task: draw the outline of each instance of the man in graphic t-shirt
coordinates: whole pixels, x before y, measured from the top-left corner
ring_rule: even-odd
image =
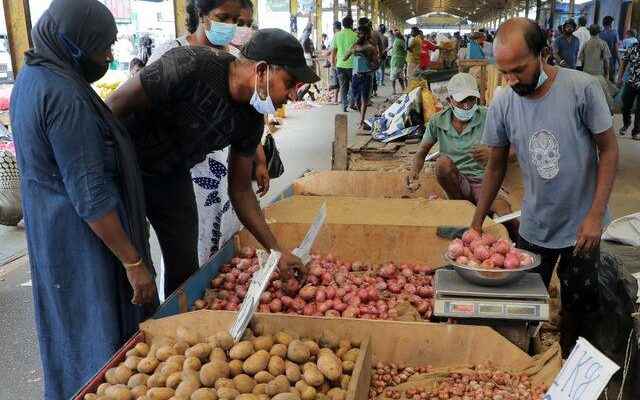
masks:
[[[560,259],[558,274],[560,279],[563,311],[562,339],[563,351],[569,352],[579,332],[587,336],[589,329],[583,330],[588,315],[599,308],[598,299],[597,266],[599,262],[599,243],[603,227],[608,221],[607,205],[615,177],[618,155],[617,143],[612,127],[612,119],[600,85],[594,77],[578,71],[554,67],[542,62],[542,53],[546,45],[545,35],[536,23],[526,19],[516,18],[504,23],[499,30],[493,46],[497,66],[511,86],[495,97],[487,114],[484,138],[491,151],[476,212],[471,227],[479,231],[505,176],[510,145],[514,147],[522,171],[525,189],[520,226],[518,247],[542,255],[542,264],[536,269],[548,287],[556,261]]]

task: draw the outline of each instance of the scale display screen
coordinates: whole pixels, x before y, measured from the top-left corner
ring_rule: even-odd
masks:
[[[503,313],[503,307],[502,305],[490,304],[480,304],[479,307],[479,313],[482,314],[489,314],[494,315]]]
[[[475,314],[475,305],[472,303],[465,303],[451,302],[450,305],[450,312],[458,314],[471,315]]]
[[[520,305],[507,305],[507,313],[510,314],[520,316],[534,316],[537,314],[536,309],[536,307]]]

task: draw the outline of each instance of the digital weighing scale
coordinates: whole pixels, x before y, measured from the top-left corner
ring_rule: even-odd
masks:
[[[549,294],[539,274],[533,273],[527,273],[518,281],[508,285],[502,286],[485,287],[470,283],[463,279],[455,270],[447,269],[438,269],[435,274],[434,316],[454,319],[456,323],[471,325],[482,325],[491,327],[525,352],[529,350],[531,338],[536,336],[543,321],[549,320]]]
[[[536,321],[547,321],[549,317],[549,294],[539,274],[533,273],[527,273],[517,282],[505,286],[491,287],[480,286],[467,282],[455,270],[440,269],[435,272],[435,285],[434,315],[440,317]]]

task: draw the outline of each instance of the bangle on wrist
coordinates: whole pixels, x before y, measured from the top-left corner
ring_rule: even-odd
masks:
[[[143,260],[141,256],[140,258],[137,262],[133,263],[128,263],[122,262],[122,263],[127,270],[141,266],[143,264]]]

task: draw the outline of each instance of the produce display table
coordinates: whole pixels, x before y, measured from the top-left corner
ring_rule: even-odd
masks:
[[[354,343],[359,343],[359,351],[344,400],[366,400],[370,398],[369,394],[374,370],[379,363],[413,366],[428,364],[436,377],[475,365],[489,365],[517,374],[525,374],[533,384],[549,386],[560,369],[562,362],[558,346],[536,357],[531,357],[510,343],[490,328],[483,327],[404,322],[394,322],[256,314],[253,319],[252,328],[260,327],[262,334],[273,334],[279,331],[285,331],[293,334],[318,340],[330,333],[339,338],[347,338]],[[205,338],[217,332],[229,329],[237,313],[221,311],[202,310],[155,320],[150,320],[140,325],[140,332],[119,351],[118,356],[114,357],[73,399],[82,400],[85,393],[94,393],[105,378],[106,371],[120,364],[124,359],[124,355],[142,340],[149,344],[156,338],[176,338],[178,328],[186,328],[193,334]]]

